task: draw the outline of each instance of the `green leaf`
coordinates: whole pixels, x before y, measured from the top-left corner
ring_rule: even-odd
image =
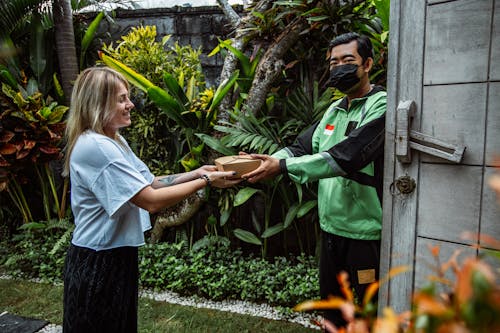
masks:
[[[310,210],[316,206],[317,206],[317,200],[313,200],[305,202],[303,205],[302,204],[297,214],[297,218],[300,218],[306,215]]]
[[[69,107],[61,105],[55,107],[47,118],[48,122],[48,124],[55,124],[61,122],[62,119],[64,115],[69,108]]]
[[[227,80],[220,84],[215,92],[213,97],[212,102],[209,108],[209,112],[211,112],[216,108],[217,108],[222,101],[225,96],[233,86],[237,80],[239,76],[239,70],[235,70]]]
[[[249,59],[244,53],[237,49],[232,46],[230,40],[225,40],[227,41],[222,42],[222,47],[224,47],[231,51],[238,59],[240,61],[243,72],[247,77],[251,76],[251,69],[252,67]]]
[[[234,207],[239,206],[246,202],[247,201],[256,193],[260,191],[260,190],[250,187],[246,187],[239,190],[234,199]]]
[[[381,20],[384,30],[389,30],[390,16],[390,0],[374,0],[375,5],[377,10],[377,15]]]
[[[100,23],[104,17],[104,12],[100,12],[89,25],[82,39],[81,45],[80,60],[80,68],[82,71],[84,63],[85,55],[85,54],[93,39],[98,27]]]
[[[12,75],[8,69],[4,66],[0,64],[0,79],[4,82],[8,84],[12,87],[12,88],[17,89],[17,85],[18,85],[16,80]]]
[[[26,230],[38,230],[47,228],[45,223],[35,222],[28,222],[30,223],[26,223],[19,227],[19,229]]]
[[[262,233],[261,237],[263,238],[267,238],[272,236],[284,230],[284,225],[281,223],[279,223],[275,225],[268,228]]]
[[[181,161],[181,164],[184,168],[186,172],[187,172],[191,171],[200,167],[200,165],[199,161],[195,158],[191,156],[192,155],[188,153]]]
[[[215,216],[214,215],[210,215],[207,219],[207,223],[210,225],[215,225],[217,224],[217,220]]]
[[[162,89],[158,87],[153,85],[147,89],[148,96],[167,116],[175,121],[180,125],[184,127],[190,127],[181,116],[182,109],[183,107],[171,96],[167,92]]]
[[[64,96],[64,92],[62,88],[62,86],[59,81],[55,72],[53,75],[53,78],[54,88],[58,97],[58,100],[62,100]]]
[[[285,217],[284,225],[284,229],[288,228],[296,217],[300,207],[298,203],[294,203],[289,209]]]
[[[236,155],[237,151],[228,147],[221,143],[221,141],[213,137],[203,133],[195,133],[195,135],[201,139],[204,143],[212,149],[224,155]]]
[[[178,83],[175,77],[169,73],[165,72],[163,76],[163,79],[166,87],[168,91],[171,95],[177,99],[178,103],[182,105],[186,105],[189,101],[181,86]]]
[[[31,35],[30,48],[29,55],[30,65],[38,81],[41,77],[47,66],[46,49],[47,46],[45,42],[45,32],[41,22],[39,15],[33,15],[32,18],[33,20],[31,24],[32,28]]]
[[[258,245],[262,245],[262,243],[258,237],[252,233],[248,231],[246,231],[238,228],[233,231],[235,236],[239,239],[245,242],[252,244]]]
[[[186,92],[187,100],[193,102],[196,97],[196,79],[194,75],[192,76],[191,76],[187,83]]]
[[[200,156],[202,152],[205,145],[206,144],[202,143],[200,145],[192,147],[190,151],[193,155],[198,156]]]
[[[132,84],[147,93],[149,89],[155,85],[146,78],[129,67],[121,62],[105,54],[100,50],[98,53],[101,60],[108,66],[114,69],[120,73]]]
[[[228,221],[231,214],[231,209],[227,209],[229,210],[223,210],[221,211],[220,220],[220,226],[224,226],[227,222]]]
[[[218,45],[206,56],[211,57],[215,55],[220,52],[221,48],[220,45]]]
[[[317,22],[329,19],[329,16],[313,16],[315,17],[310,17],[306,19],[310,22]]]

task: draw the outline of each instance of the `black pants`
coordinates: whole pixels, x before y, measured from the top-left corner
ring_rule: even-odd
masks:
[[[64,279],[64,300],[63,333],[96,333],[101,332],[112,333],[137,333],[138,285],[138,249],[134,247],[123,247],[109,250],[97,251],[71,245],[68,251],[65,264]]]
[[[326,299],[331,295],[345,297],[340,290],[340,286],[337,279],[337,275],[344,270],[348,274],[350,285],[356,301],[361,305],[366,289],[370,283],[378,280],[379,274],[380,246],[380,240],[360,240],[347,238],[331,234],[326,232],[322,232],[320,262],[320,294],[322,299]],[[326,310],[323,316],[338,327],[345,326],[346,322],[339,310]]]

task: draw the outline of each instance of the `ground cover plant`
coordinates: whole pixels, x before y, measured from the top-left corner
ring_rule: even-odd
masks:
[[[148,244],[140,248],[140,283],[142,288],[158,290],[168,290],[184,295],[195,295],[214,300],[225,300],[230,299],[270,304],[288,309],[304,300],[317,298],[319,293],[317,265],[313,257],[307,256],[276,257],[271,261],[245,254],[240,250],[231,248],[227,242],[204,242],[205,246],[193,246],[191,251],[185,241],[176,244],[166,243]],[[11,239],[3,241],[0,253],[0,272],[18,278],[37,278],[47,282],[61,282],[65,255],[71,234],[72,226],[66,221],[59,222],[28,224],[23,227],[25,230]]]

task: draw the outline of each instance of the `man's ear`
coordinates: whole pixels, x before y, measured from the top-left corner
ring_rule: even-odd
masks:
[[[364,71],[368,73],[372,68],[374,59],[370,57],[368,57],[365,61],[363,65]]]

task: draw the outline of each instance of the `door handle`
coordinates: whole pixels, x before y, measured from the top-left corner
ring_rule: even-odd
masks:
[[[411,121],[415,113],[416,106],[414,101],[409,100],[407,101],[402,101],[398,104],[396,118],[396,158],[402,163],[411,163],[411,148],[427,154],[447,160],[454,163],[459,163],[462,161],[466,146],[447,143],[432,136],[421,133],[410,129]]]

